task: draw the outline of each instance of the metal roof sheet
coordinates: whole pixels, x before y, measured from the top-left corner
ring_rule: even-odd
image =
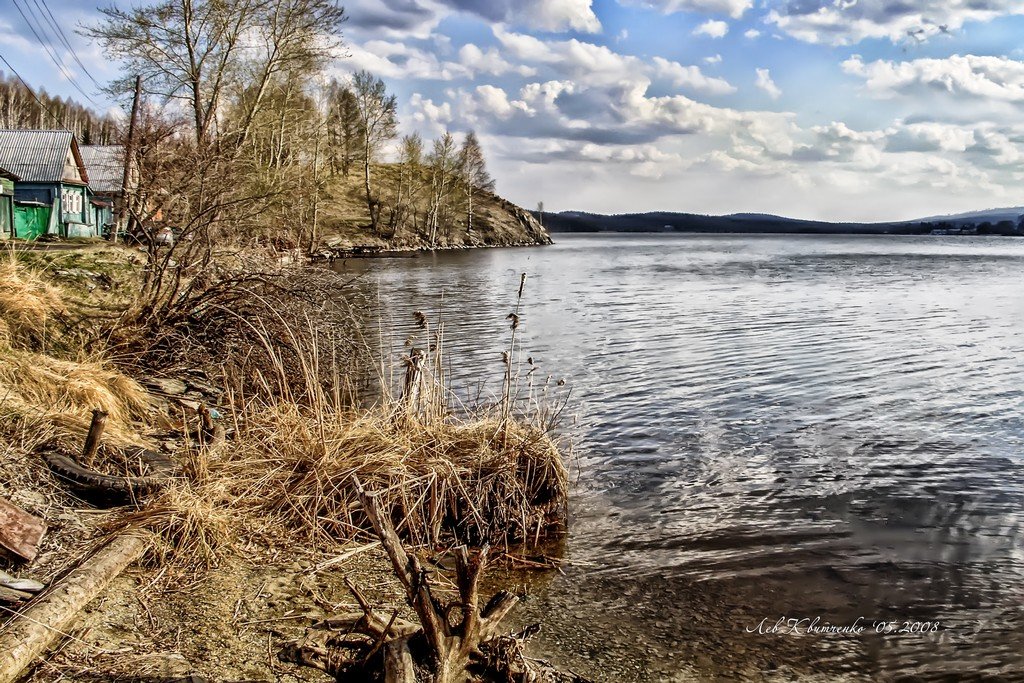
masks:
[[[89,183],[92,191],[108,193],[120,192],[123,179],[124,165],[124,156],[123,145],[84,145],[79,147],[83,163],[88,171]]]
[[[64,164],[70,147],[84,180],[88,181],[87,173],[81,163],[73,133],[65,130],[44,130],[0,129],[0,166],[20,177],[23,182],[59,182],[64,179]]]

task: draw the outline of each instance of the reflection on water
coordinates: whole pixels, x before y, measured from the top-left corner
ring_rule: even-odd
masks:
[[[412,310],[443,313],[455,384],[471,391],[485,377],[495,391],[500,381],[500,357],[521,271],[528,273],[522,328],[524,350],[546,371],[568,379],[581,459],[567,557],[576,564],[564,574],[537,579],[523,617],[544,622],[551,656],[604,680],[674,680],[759,675],[772,679],[817,673],[825,677],[960,676],[976,672],[1006,677],[1024,672],[1024,451],[1024,286],[1024,240],[959,238],[659,236],[562,236],[554,247],[453,253],[412,259],[348,262],[346,269],[366,272],[362,282],[379,296],[396,347],[413,329]],[[935,633],[843,635],[747,633],[765,619],[816,617],[834,624],[939,621]]]

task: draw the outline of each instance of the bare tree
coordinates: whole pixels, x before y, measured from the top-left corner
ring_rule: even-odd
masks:
[[[478,139],[474,131],[470,130],[466,135],[459,152],[458,162],[459,174],[462,186],[466,199],[466,214],[467,234],[471,234],[473,229],[474,195],[480,191],[493,192],[495,184],[493,179],[487,171],[483,152]]]
[[[364,186],[371,224],[371,229],[376,233],[379,217],[379,201],[372,189],[371,180],[371,167],[384,144],[395,137],[397,133],[397,101],[394,95],[388,95],[383,81],[366,71],[359,71],[354,75],[352,89],[356,99],[362,132],[363,152]]]
[[[275,81],[283,77],[305,80],[325,67],[341,45],[339,33],[341,25],[345,18],[344,11],[335,0],[264,0],[260,3],[255,22],[246,35],[246,49],[239,65],[239,82],[252,85],[247,88],[251,96],[241,103],[244,116],[235,134],[240,142],[245,143],[268,90]]]
[[[398,176],[395,189],[391,220],[393,238],[403,231],[411,221],[413,230],[417,230],[417,210],[423,184],[423,140],[417,132],[402,138],[398,166]]]
[[[242,34],[256,14],[256,0],[166,0],[157,4],[121,8],[114,5],[99,9],[105,19],[81,30],[86,36],[100,41],[108,54],[123,64],[124,77],[112,83],[109,89],[115,93],[127,92],[128,81],[141,74],[147,94],[181,102],[191,113],[195,141],[202,144],[209,138],[228,77],[237,60]]]
[[[127,7],[111,6],[99,9],[105,19],[82,29],[83,34],[101,42],[107,53],[121,62],[124,77],[111,83],[110,91],[124,94],[136,75],[142,75],[147,94],[182,103],[190,113],[196,145],[208,144],[215,133],[233,133],[245,142],[273,76],[291,68],[316,68],[331,56],[340,43],[339,32],[344,13],[334,0],[163,0],[153,4]],[[217,131],[222,102],[233,86],[243,84],[251,96],[246,100],[247,114],[239,118],[237,131]]]
[[[340,172],[347,177],[353,163],[360,159],[364,146],[362,129],[357,101],[351,89],[332,80],[327,89],[327,117],[326,124],[329,149],[328,155],[331,169],[336,173]]]
[[[428,209],[428,235],[431,246],[436,246],[440,226],[449,227],[449,199],[455,183],[458,166],[458,155],[454,138],[447,130],[440,138],[434,141],[432,151],[428,158],[428,163],[430,171],[431,191]]]

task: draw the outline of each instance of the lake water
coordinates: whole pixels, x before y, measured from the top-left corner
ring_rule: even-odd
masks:
[[[578,458],[564,573],[512,578],[530,590],[519,620],[542,622],[541,652],[561,663],[603,681],[834,678],[1024,676],[1024,241],[1004,238],[814,236],[558,235],[552,247],[443,253],[416,258],[348,261],[389,313],[382,326],[397,347],[414,329],[412,311],[443,315],[455,386],[497,390],[520,273],[527,273],[520,331],[523,351],[538,367],[534,377],[565,378]],[[860,633],[821,633],[785,625],[771,632],[779,619],[815,619],[827,624],[865,627]]]

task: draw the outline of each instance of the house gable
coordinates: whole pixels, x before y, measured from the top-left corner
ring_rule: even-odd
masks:
[[[77,184],[88,184],[85,169],[80,159],[76,159],[73,147],[69,147],[65,156],[61,180],[65,182]]]
[[[88,184],[88,174],[83,163],[74,135],[66,130],[0,129],[0,166],[19,176],[22,181],[30,183],[67,183]]]

